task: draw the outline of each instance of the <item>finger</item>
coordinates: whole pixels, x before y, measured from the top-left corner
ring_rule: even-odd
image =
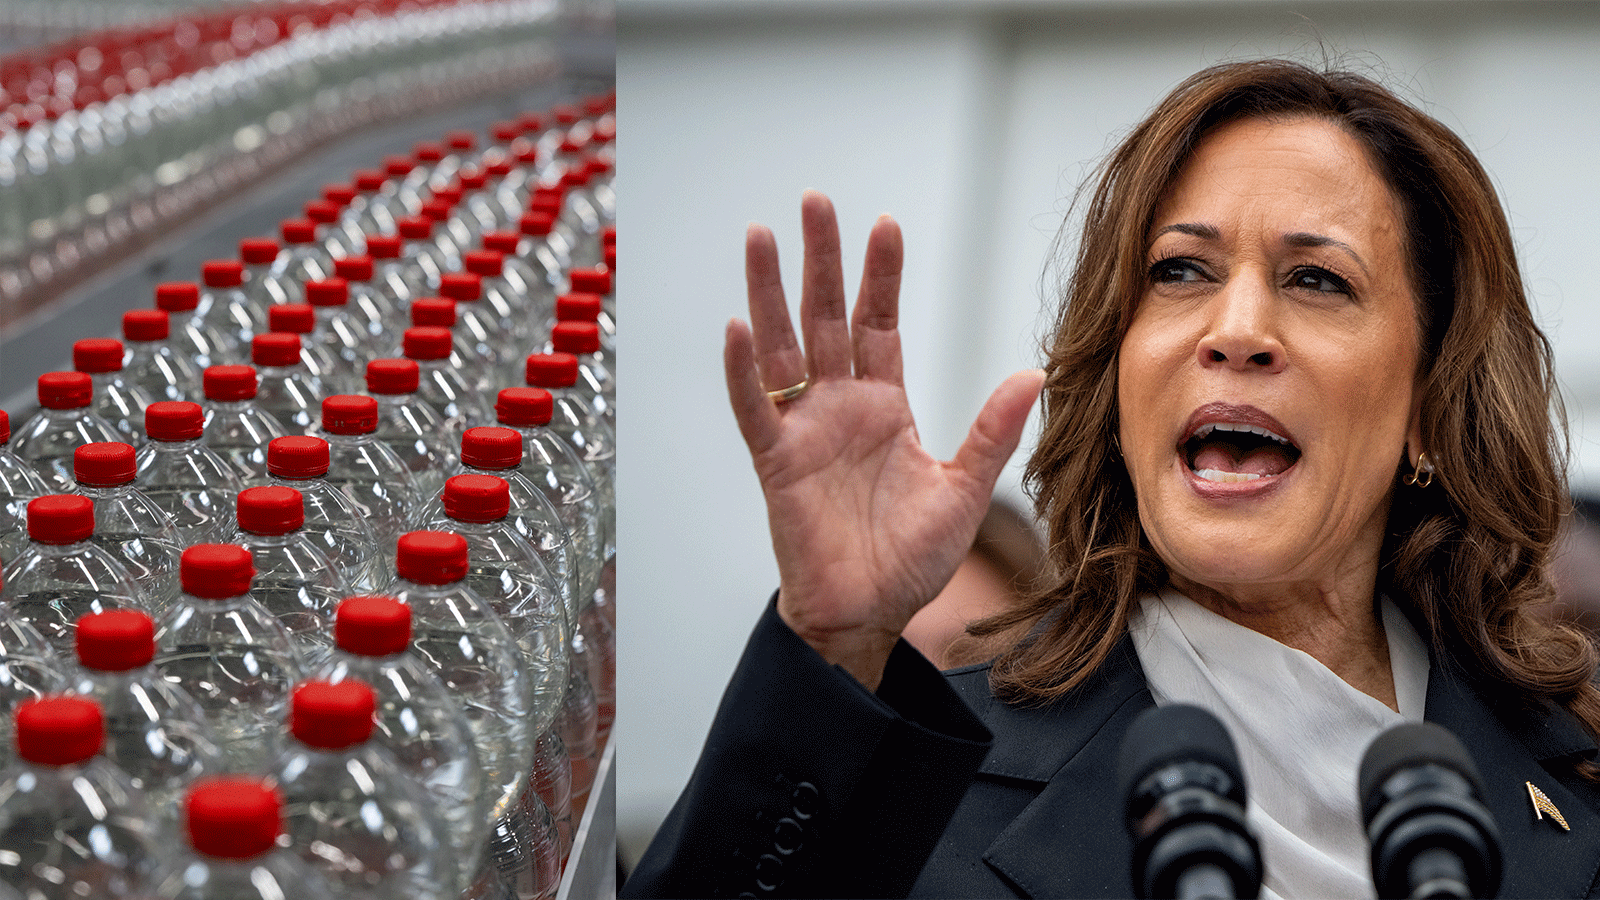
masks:
[[[1041,391],[1044,379],[1043,370],[1033,369],[1016,373],[1007,378],[991,395],[978,415],[951,465],[968,477],[975,495],[987,498],[992,494],[995,481],[1019,443],[1030,410]]]
[[[767,394],[756,366],[755,350],[750,327],[738,319],[731,319],[725,331],[724,366],[730,401],[739,429],[752,454],[759,455],[776,443],[780,423],[778,410]]]
[[[869,235],[859,295],[852,316],[850,331],[854,356],[854,371],[858,377],[878,379],[902,385],[903,366],[898,329],[898,300],[903,262],[903,242],[898,224],[886,214],[878,219]]]
[[[833,206],[826,196],[814,190],[807,190],[802,199],[802,224],[805,248],[802,288],[801,321],[809,372],[814,380],[832,377],[848,377],[851,372],[851,351],[841,261],[839,232]]]
[[[770,390],[778,390],[798,383],[806,377],[805,359],[795,335],[781,283],[776,241],[770,229],[753,223],[746,231],[746,278],[755,362],[759,370],[760,380]]]

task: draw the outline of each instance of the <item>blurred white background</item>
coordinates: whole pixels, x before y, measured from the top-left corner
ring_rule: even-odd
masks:
[[[907,253],[901,305],[907,384],[924,442],[942,458],[952,454],[987,393],[1011,371],[1034,365],[1054,297],[1051,246],[1081,180],[1117,139],[1178,81],[1211,63],[1273,54],[1341,64],[1378,78],[1452,127],[1477,151],[1503,193],[1539,318],[1554,342],[1572,425],[1574,489],[1600,494],[1600,302],[1588,255],[1599,255],[1600,161],[1600,5],[1588,2],[1355,2],[1032,0],[951,3],[944,0],[620,0],[618,30],[625,333],[620,489],[619,840],[626,855],[636,857],[688,778],[726,679],[777,578],[758,487],[727,405],[721,370],[722,326],[744,310],[742,247],[746,223],[760,221],[776,230],[792,304],[798,305],[799,198],[807,186],[829,193],[839,211],[849,284],[859,277],[861,246],[876,214],[891,212],[903,226]],[[1034,426],[999,489],[1014,498]]]

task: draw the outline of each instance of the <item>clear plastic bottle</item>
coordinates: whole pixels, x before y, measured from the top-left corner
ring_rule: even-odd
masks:
[[[204,444],[231,465],[245,487],[267,484],[269,478],[266,456],[269,442],[288,433],[285,426],[256,403],[258,388],[256,371],[245,365],[220,365],[207,368],[203,376],[204,404]]]
[[[191,358],[177,351],[171,344],[171,324],[167,313],[159,309],[139,309],[126,312],[122,320],[124,337],[127,347],[124,376],[153,400],[194,400],[201,386],[201,371]]]
[[[432,294],[426,266],[411,266],[407,256],[403,256],[404,240],[399,234],[385,235],[368,234],[366,248],[374,263],[373,287],[389,306],[406,314],[413,299]]]
[[[600,294],[569,292],[557,296],[553,316],[544,320],[539,329],[539,333],[550,333],[559,322],[579,322],[595,324],[600,328],[599,336],[601,347],[611,360],[615,358],[615,322],[603,309]]]
[[[419,369],[415,361],[407,359],[375,359],[368,363],[366,369],[367,391],[377,402],[378,420],[375,436],[394,450],[415,480],[419,497],[432,496],[443,488],[444,480],[457,466],[457,456],[450,448],[444,423],[432,407],[418,399]]]
[[[531,354],[526,362],[526,379],[529,386],[543,388],[552,394],[553,408],[549,429],[571,448],[589,469],[603,508],[615,510],[615,435],[600,417],[573,395],[572,389],[578,378],[578,361],[571,353]],[[608,547],[614,540],[614,516],[606,522]]]
[[[376,273],[374,259],[365,253],[353,254],[335,260],[335,275],[346,282],[346,301],[344,305],[345,315],[361,338],[360,346],[365,354],[363,361],[381,355],[379,351],[385,344],[388,332],[396,321],[403,321],[404,315],[388,296],[377,289],[372,283]]]
[[[291,304],[304,302],[303,285],[309,281],[324,279],[332,275],[332,257],[318,240],[316,223],[303,219],[284,220],[280,226],[282,250],[267,271],[264,277],[279,284]]]
[[[93,500],[80,495],[60,494],[39,497],[30,502],[26,513],[30,545],[4,567],[0,596],[13,614],[37,630],[50,645],[56,659],[73,659],[75,626],[79,616],[119,608],[148,609],[148,602],[127,569],[103,548],[93,543],[95,516]]]
[[[198,404],[186,401],[159,401],[146,408],[145,427],[149,440],[138,452],[136,485],[172,519],[181,546],[220,540],[230,532],[235,513],[235,500],[243,486],[231,466],[204,444],[204,412]]]
[[[526,328],[512,326],[513,322],[523,322],[527,317],[523,312],[495,307],[494,300],[484,296],[482,277],[470,271],[443,275],[439,292],[444,297],[456,302],[453,332],[459,339],[465,338],[467,352],[464,357],[474,361],[486,379],[480,376],[479,380],[492,384],[514,383],[529,345],[529,336]],[[477,257],[476,251],[467,255]]]
[[[437,671],[411,648],[412,616],[410,607],[391,597],[363,596],[342,600],[336,613],[335,644],[327,661],[313,673],[313,679],[335,683],[353,679],[371,686],[377,698],[377,728],[370,740],[387,749],[403,771],[428,793],[449,829],[452,849],[463,882],[471,878],[480,864],[495,796],[486,789],[489,785],[459,693],[441,680]]]
[[[240,545],[202,544],[185,549],[181,561],[182,595],[158,623],[156,667],[164,679],[186,690],[199,704],[223,754],[223,770],[244,773],[261,772],[281,751],[280,737],[292,686],[302,678],[304,670],[287,630],[248,593],[254,570],[250,552]]]
[[[330,260],[330,275],[332,260],[349,252],[348,235],[340,226],[341,206],[325,198],[308,200],[301,208],[306,220],[314,223],[317,239]]]
[[[317,334],[317,320],[315,309],[308,303],[292,303],[273,306],[268,313],[269,333],[284,333],[297,335],[301,342],[301,361],[320,387],[321,394],[344,392],[348,388],[349,374],[346,366],[323,336]]]
[[[58,659],[50,645],[38,631],[0,602],[0,770],[9,765],[15,759],[15,743],[13,731],[14,712],[23,703],[50,694],[66,691],[67,683],[63,660]]]
[[[148,809],[127,775],[98,753],[104,742],[104,726],[99,705],[84,696],[56,695],[29,702],[18,709],[14,723],[19,760],[0,774],[0,883],[11,885],[28,898],[129,898],[146,896],[160,853],[156,832],[151,826]]]
[[[478,241],[465,222],[456,216],[454,191],[442,187],[422,205],[421,215],[432,222],[431,239],[446,261],[447,271],[460,268],[462,255]]]
[[[366,519],[346,495],[326,480],[330,461],[328,442],[316,436],[286,436],[269,442],[267,463],[272,484],[293,488],[301,494],[304,513],[303,531],[329,558],[356,592],[373,592],[387,584],[392,574],[383,567],[376,540]]]
[[[354,172],[354,185],[358,193],[346,209],[346,217],[353,217],[356,228],[365,235],[397,233],[396,216],[387,204],[380,201],[381,194],[388,179],[387,173],[377,169],[365,169]]]
[[[450,364],[449,360],[453,345],[453,333],[448,329],[433,327],[412,327],[405,330],[403,337],[403,350],[405,357],[416,362],[419,368],[418,397],[440,416],[451,439],[455,442],[466,428],[487,423],[490,418],[481,392],[474,387],[469,376]]]
[[[445,253],[434,239],[434,222],[425,216],[414,215],[404,217],[398,220],[399,235],[402,240],[401,257],[407,261],[407,265],[419,273],[426,290],[412,296],[436,293],[444,272],[459,270],[461,261]],[[372,243],[369,238],[368,249],[372,252]]]
[[[351,594],[351,586],[331,560],[302,529],[304,522],[304,501],[298,490],[283,486],[273,485],[247,488],[238,495],[238,542],[251,552],[255,573],[250,589],[251,596],[278,619],[295,641],[297,652],[308,671],[321,664],[331,648],[335,612],[340,601]]]
[[[157,896],[175,900],[335,900],[332,886],[294,853],[278,844],[283,831],[282,801],[275,789],[259,776],[212,776],[197,782],[184,803],[187,848],[161,865],[155,878]]]
[[[479,277],[480,282],[481,302],[486,312],[498,320],[502,345],[514,353],[533,344],[532,323],[538,319],[533,298],[506,278],[504,266],[505,255],[495,250],[480,249],[468,252],[462,257],[465,271]]]
[[[30,500],[48,493],[49,489],[37,471],[13,452],[10,446],[11,432],[9,414],[0,409],[0,564],[15,557],[27,543],[26,523],[26,505]]]
[[[555,218],[553,213],[543,210],[530,209],[522,214],[516,222],[521,237],[516,255],[531,275],[526,276],[529,284],[538,285],[542,281],[548,285],[548,292],[541,300],[537,294],[533,305],[535,310],[546,314],[555,294],[568,287],[568,273],[571,268],[571,247],[563,233],[555,229]]]
[[[556,828],[559,844],[559,855],[564,864],[573,846],[575,822],[572,812],[572,761],[556,727],[552,726],[539,736],[535,744],[535,754],[530,779],[530,787],[541,799],[549,811]]]
[[[447,479],[440,518],[418,524],[424,530],[455,532],[467,540],[469,551],[468,586],[477,591],[505,622],[521,648],[534,693],[529,723],[534,734],[542,732],[554,718],[564,695],[569,675],[567,648],[571,634],[559,584],[531,548],[506,520],[510,505],[509,490],[503,478],[479,474],[463,474]]]
[[[601,591],[605,570],[615,566],[615,546],[606,542],[607,524],[613,511],[603,505],[588,469],[569,446],[549,428],[553,413],[553,397],[543,388],[518,387],[502,389],[497,398],[496,412],[499,425],[516,430],[523,439],[523,451],[519,468],[541,490],[557,511],[575,542],[580,568],[579,598],[591,598]]]
[[[90,410],[115,429],[120,440],[142,445],[144,438],[140,425],[145,407],[154,399],[126,378],[123,366],[124,348],[121,341],[111,338],[87,338],[73,342],[73,364],[75,371],[89,375],[93,385]]]
[[[223,335],[227,342],[227,355],[234,360],[247,355],[253,336],[264,331],[267,305],[251,297],[245,290],[245,265],[236,260],[211,260],[202,264],[202,282],[204,286],[195,315],[205,324]]]
[[[494,370],[495,359],[490,355],[480,355],[475,348],[477,342],[466,329],[457,329],[458,303],[449,297],[420,297],[411,304],[410,323],[413,327],[437,327],[452,330],[452,345],[448,360],[449,366],[459,373],[465,381],[479,391],[489,391],[500,377]],[[403,331],[394,335],[394,342],[384,356],[403,356]]]
[[[282,249],[276,239],[268,237],[243,238],[239,244],[239,256],[242,263],[243,290],[250,304],[261,318],[256,331],[264,330],[266,309],[280,303],[299,302],[299,293],[295,284],[283,282],[271,274],[275,264],[282,254]],[[249,341],[247,336],[241,345],[241,356],[248,351]]]
[[[332,204],[337,212],[337,218],[331,223],[329,233],[325,243],[335,261],[364,248],[365,234],[358,221],[359,210],[351,209],[360,194],[353,183],[323,185],[322,199]],[[312,217],[309,202],[306,208],[307,216]]]
[[[133,577],[153,613],[159,614],[175,600],[179,590],[178,569],[181,552],[178,535],[170,516],[136,487],[136,452],[132,446],[124,443],[96,443],[82,446],[75,451],[75,473],[77,492],[93,501],[95,524],[91,541],[108,551]]]
[[[616,315],[614,281],[613,273],[614,267],[594,266],[574,268],[568,273],[572,292],[591,293],[601,296],[603,311],[614,320]]]
[[[595,323],[569,322],[557,322],[551,332],[551,347],[554,352],[571,354],[578,359],[578,378],[574,386],[577,396],[599,415],[614,432],[616,427],[616,382],[611,368],[615,361],[601,347],[599,326]]]
[[[405,774],[385,750],[370,739],[375,727],[376,701],[371,687],[357,680],[348,680],[335,684],[311,680],[295,688],[289,724],[292,740],[269,771],[284,801],[285,825],[291,844],[305,861],[328,877],[340,895],[351,900],[452,899],[461,888],[446,825],[428,795]]]
[[[566,282],[555,256],[543,239],[548,234],[549,222],[546,216],[541,224],[537,218],[531,218],[530,226],[537,234],[526,236],[517,231],[494,231],[485,233],[482,242],[485,249],[500,252],[503,256],[502,274],[518,296],[525,298],[523,305],[534,322],[548,316],[553,306],[555,294]],[[535,328],[534,334],[544,330]]]
[[[305,285],[307,298],[315,316],[315,325],[311,333],[311,343],[321,346],[336,363],[335,378],[330,388],[347,392],[359,389],[366,361],[371,358],[369,322],[361,311],[350,307],[350,285],[343,277],[336,277],[310,282]]]
[[[200,301],[200,286],[193,282],[168,282],[156,285],[155,294],[155,306],[168,314],[170,334],[168,343],[176,352],[189,358],[201,371],[210,366],[230,363],[240,358],[237,347],[218,328],[202,319],[197,312]]]
[[[324,386],[306,364],[302,353],[303,343],[300,335],[282,332],[265,332],[256,336],[251,345],[251,359],[258,371],[257,405],[278,419],[288,429],[304,433],[314,425]]]
[[[164,841],[178,837],[178,810],[182,799],[196,779],[217,769],[222,754],[197,702],[185,691],[161,677],[152,665],[155,652],[155,627],[150,616],[139,610],[115,610],[82,617],[77,624],[76,645],[79,666],[72,687],[74,693],[92,698],[103,710],[106,739],[103,754],[126,773],[145,801]]]
[[[329,447],[330,460],[327,481],[344,493],[371,526],[384,571],[392,571],[395,543],[400,535],[409,529],[410,518],[421,502],[416,484],[405,464],[389,446],[376,437],[377,403],[374,398],[360,395],[334,395],[323,402],[321,428]]]

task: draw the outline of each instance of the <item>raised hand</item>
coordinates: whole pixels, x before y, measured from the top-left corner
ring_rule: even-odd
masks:
[[[945,586],[970,546],[1004,464],[1016,448],[1030,408],[1041,387],[1044,373],[1034,369],[1009,376],[988,399],[953,460],[941,463],[921,448],[904,389],[897,320],[902,251],[900,229],[887,215],[876,222],[868,239],[863,274],[854,311],[847,314],[837,225],[831,203],[820,193],[808,191],[801,202],[805,250],[800,317],[804,349],[796,338],[780,281],[777,250],[771,230],[752,224],[746,239],[746,271],[751,322],[730,321],[726,331],[725,364],[731,404],[763,488],[780,575],[779,615],[828,661],[843,666],[869,688],[876,688],[891,649],[910,618]],[[808,386],[790,400],[772,394],[808,380]]]

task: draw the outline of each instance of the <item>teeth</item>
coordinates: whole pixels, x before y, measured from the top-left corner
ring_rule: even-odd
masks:
[[[1281,444],[1287,445],[1291,444],[1287,439],[1271,431],[1261,427],[1243,424],[1219,422],[1220,423],[1209,423],[1200,427],[1194,434],[1194,438],[1203,440],[1215,431],[1251,433],[1274,441]]]
[[[1259,479],[1264,476],[1253,473],[1236,473],[1217,470],[1203,469],[1196,471],[1196,475],[1204,480],[1220,483],[1235,483],[1251,481]]]

